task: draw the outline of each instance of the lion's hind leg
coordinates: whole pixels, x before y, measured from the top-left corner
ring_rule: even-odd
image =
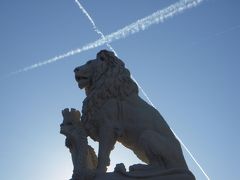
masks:
[[[181,153],[181,149],[179,144],[175,144],[179,142],[177,142],[173,139],[168,138],[164,136],[163,136],[157,132],[150,130],[145,130],[141,135],[139,139],[139,145],[141,146],[145,153],[148,159],[149,163],[148,162],[149,165],[154,167],[158,166],[159,168],[166,169],[173,168],[182,167]]]
[[[161,158],[164,156],[163,153],[165,150],[165,142],[164,138],[160,137],[161,136],[157,133],[151,130],[145,130],[141,135],[139,139],[139,145],[141,146],[145,153],[147,157],[149,162],[148,164],[150,165],[154,165],[162,167],[164,167],[164,160]]]

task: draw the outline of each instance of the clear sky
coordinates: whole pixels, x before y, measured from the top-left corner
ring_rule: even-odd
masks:
[[[205,0],[202,4],[176,16],[159,25],[153,25],[147,30],[117,41],[111,44],[149,96],[157,108],[172,128],[187,146],[205,170],[212,180],[240,179],[239,171],[240,151],[239,135],[240,125],[240,77],[240,0]],[[64,180],[70,178],[72,169],[70,154],[64,146],[64,136],[59,134],[59,125],[62,121],[61,110],[67,107],[73,107],[81,110],[82,102],[85,97],[84,91],[79,90],[74,79],[73,69],[91,59],[95,58],[97,52],[101,49],[107,49],[105,45],[36,69],[6,78],[1,78],[14,71],[82,46],[99,38],[99,35],[94,32],[88,20],[79,9],[73,0],[63,1],[54,0],[48,1],[24,0],[18,1],[0,0],[0,110],[1,117],[0,180]],[[130,0],[115,1],[107,0],[98,1],[88,0],[82,0],[81,2],[95,21],[100,30],[107,35],[131,23],[173,3],[178,0],[160,0],[156,1]],[[124,162],[127,166],[139,162],[132,153],[121,146],[117,145],[111,156],[112,162],[110,169],[114,167],[116,163]],[[206,179],[185,151],[186,157],[189,167],[199,180]],[[95,147],[95,143],[89,142]]]

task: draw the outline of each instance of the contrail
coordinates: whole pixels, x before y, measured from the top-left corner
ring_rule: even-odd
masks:
[[[88,19],[92,25],[95,32],[100,35],[101,38],[105,40],[106,38],[104,34],[100,31],[93,20],[90,15],[87,11],[81,4],[79,0],[75,0],[75,1],[81,10],[85,15]],[[202,172],[208,180],[210,180],[210,179],[206,173],[198,162],[187,147],[186,146],[174,131],[172,128],[171,130],[175,136],[179,141],[180,143],[184,148],[190,156],[192,159],[197,165]],[[154,104],[153,103],[148,96],[144,90],[139,84],[135,78],[131,75],[132,78],[135,82],[139,88],[142,92],[143,94],[151,105],[155,108]],[[117,54],[113,47],[108,43],[110,42],[106,42],[106,44],[108,47],[108,48],[112,50],[117,57]]]
[[[78,0],[75,0],[75,2],[85,15],[88,19],[92,25],[94,30],[97,34],[99,34],[102,39],[105,39],[105,37],[103,33],[98,29],[95,23],[89,14],[81,4]],[[110,44],[108,43],[106,43],[107,47],[112,51],[113,51],[116,56],[117,56],[117,54]]]
[[[45,61],[40,62],[24,68],[11,73],[10,76],[16,74],[34,69],[60,60],[73,55],[98,47],[104,44],[113,42],[113,41],[121,39],[125,37],[145,30],[152,25],[162,23],[169,18],[174,16],[186,10],[194,7],[200,4],[203,0],[180,0],[180,1],[169,6],[161,10],[157,11],[150,15],[144,18],[140,19],[133,23],[117,31],[105,36],[105,38],[103,38],[99,39],[80,48],[75,49],[58,56],[56,56]]]

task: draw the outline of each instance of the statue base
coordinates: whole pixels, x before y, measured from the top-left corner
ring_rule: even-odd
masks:
[[[129,172],[127,172],[124,165],[122,164],[118,164],[116,167],[114,172],[106,173],[101,175],[97,175],[94,180],[135,180],[139,179],[150,180],[195,180],[195,178],[194,176],[189,170],[185,169],[174,169],[162,170],[158,168],[153,168],[142,170],[144,169],[136,170],[137,169],[131,170],[131,167]]]
[[[187,174],[176,174],[161,176],[162,175],[151,177],[135,177],[137,178],[132,177],[128,177],[124,175],[116,173],[107,173],[102,175],[101,175],[95,178],[94,180],[135,180],[139,179],[150,180],[195,180],[195,177],[193,175]]]

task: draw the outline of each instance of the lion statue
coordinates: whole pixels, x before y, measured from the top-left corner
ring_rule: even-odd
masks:
[[[138,94],[138,86],[131,78],[130,72],[125,66],[122,60],[115,56],[113,52],[102,50],[97,55],[96,59],[90,60],[84,65],[75,68],[75,78],[80,89],[85,89],[86,97],[83,103],[81,120],[88,136],[99,143],[98,159],[97,172],[102,173],[106,171],[110,163],[110,153],[113,149],[117,141],[133,151],[139,159],[146,163],[146,165],[138,165],[132,166],[130,170],[134,171],[138,169],[153,168],[157,167],[162,170],[177,169],[184,169],[188,170],[182,151],[180,144],[164,119],[156,109],[144,101]]]

